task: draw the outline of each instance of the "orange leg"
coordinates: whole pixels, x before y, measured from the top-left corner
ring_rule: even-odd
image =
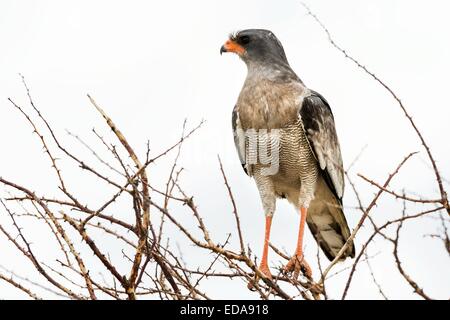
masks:
[[[302,207],[300,211],[301,211],[301,215],[299,229],[297,245],[296,251],[296,255],[303,255],[303,238],[305,225],[307,213],[307,209]]]
[[[285,271],[289,272],[294,271],[294,277],[297,278],[300,270],[308,277],[312,277],[312,271],[308,264],[304,259],[303,250],[303,238],[306,219],[307,213],[307,208],[302,207],[300,211],[301,211],[300,223],[298,236],[297,247],[294,256],[290,260],[286,266]]]
[[[268,265],[268,251],[270,236],[271,225],[272,221],[272,216],[267,214],[266,218],[265,229],[265,233],[263,251],[262,258],[259,269],[266,277],[271,278],[272,278]]]
[[[267,277],[267,278],[272,279],[272,276],[270,270],[268,266],[268,251],[270,236],[271,225],[272,221],[272,217],[271,215],[267,215],[266,217],[264,242],[263,251],[261,262],[259,267],[259,271]],[[253,284],[251,281],[248,285],[249,289],[253,290]],[[255,276],[255,280],[257,280],[259,276]]]

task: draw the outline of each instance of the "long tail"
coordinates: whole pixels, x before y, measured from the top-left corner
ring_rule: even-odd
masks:
[[[317,183],[315,198],[311,203],[308,209],[307,223],[315,239],[329,260],[333,260],[347,240],[350,236],[350,231],[340,203],[334,194],[321,177]],[[353,242],[340,259],[344,260],[347,256],[355,257],[355,248]]]

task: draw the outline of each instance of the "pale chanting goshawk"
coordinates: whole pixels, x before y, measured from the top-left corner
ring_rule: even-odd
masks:
[[[293,272],[296,278],[301,270],[307,277],[312,275],[311,269],[304,259],[303,250],[303,238],[305,222],[328,259],[334,259],[349,237],[350,231],[343,212],[342,201],[344,189],[344,172],[341,154],[332,111],[327,101],[318,93],[307,88],[290,66],[281,43],[271,31],[259,29],[248,29],[231,35],[219,52],[234,52],[247,64],[248,73],[232,114],[232,123],[236,147],[245,172],[255,180],[261,199],[266,219],[265,236],[260,271],[266,276],[271,278],[267,260],[271,225],[277,198],[285,198],[300,211],[300,224],[296,251],[285,268],[285,272]],[[356,251],[352,243],[341,258],[354,257]]]

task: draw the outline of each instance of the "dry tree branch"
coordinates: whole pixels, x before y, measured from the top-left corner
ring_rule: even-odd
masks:
[[[442,203],[442,199],[420,199],[409,197],[405,195],[401,195],[382,186],[376,182],[368,178],[361,174],[357,175],[362,178],[362,179],[375,186],[379,189],[394,196],[396,199],[400,199],[405,200],[410,202],[423,203],[438,203],[436,204]]]
[[[367,251],[364,252],[364,253],[367,266],[368,266],[373,281],[382,297],[386,300],[389,300],[382,287],[375,277],[374,271],[371,265],[369,257],[367,253]]]
[[[22,281],[25,282],[31,286],[38,287],[36,288],[42,289],[42,290],[52,294],[52,295],[60,297],[66,299],[70,299],[70,297],[65,294],[55,290],[47,286],[41,284],[26,277],[19,275],[15,272],[6,268],[1,265],[0,264],[0,269],[9,274],[11,279],[14,278]]]
[[[431,298],[426,294],[425,293],[422,288],[420,288],[414,280],[407,274],[402,266],[398,253],[398,248],[400,236],[400,231],[403,226],[404,220],[401,220],[397,227],[395,239],[393,241],[394,246],[393,251],[393,253],[397,267],[400,273],[403,277],[414,290],[414,292],[421,296],[425,299],[427,300],[431,300]],[[406,205],[402,214],[402,218],[404,218],[405,216]]]
[[[351,282],[357,266],[369,245],[373,240],[375,236],[381,234],[381,230],[383,230],[390,226],[403,221],[416,219],[429,214],[432,213],[438,212],[444,209],[444,207],[440,207],[428,210],[416,214],[410,215],[405,216],[401,218],[388,221],[384,224],[376,229],[368,238],[366,242],[363,244],[361,249],[353,264],[352,268],[343,292],[342,299],[346,299],[345,298],[350,287]]]
[[[223,167],[220,157],[218,155],[218,159],[220,166],[220,170],[222,174],[226,188],[227,188],[228,194],[233,207],[233,213],[236,221],[236,225],[238,233],[241,251],[242,254],[245,254],[245,249],[243,237],[241,229],[241,225],[239,217],[237,212],[237,208],[231,188],[229,184],[225,173]]]
[[[66,287],[49,275],[35,256],[31,248],[30,243],[26,239],[22,232],[22,230],[17,224],[13,214],[8,207],[7,208],[2,200],[1,202],[3,206],[10,217],[14,226],[18,233],[20,238],[25,246],[21,246],[17,240],[13,237],[0,224],[0,230],[14,245],[25,257],[29,259],[35,268],[48,282],[74,299],[80,300],[84,298],[83,297],[74,293],[74,292]],[[16,185],[5,180],[0,177],[0,181],[4,184],[9,185],[21,191],[26,192],[24,188]]]
[[[0,275],[0,279],[5,281],[9,283],[18,289],[24,292],[32,298],[36,300],[41,300],[43,299],[39,297],[29,289],[25,287],[19,283],[15,281],[12,277],[9,278],[1,274]]]

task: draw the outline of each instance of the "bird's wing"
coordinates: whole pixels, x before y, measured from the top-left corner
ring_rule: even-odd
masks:
[[[239,114],[237,110],[237,106],[235,106],[232,113],[232,125],[235,145],[237,152],[243,168],[246,174],[250,176],[246,162],[245,148],[246,140],[245,133],[241,126],[239,116]]]
[[[338,139],[335,127],[334,118],[330,107],[327,101],[317,92],[311,91],[311,94],[304,98],[302,105],[299,111],[308,140],[320,166],[324,174],[325,180],[340,201],[342,199],[344,188],[344,172],[342,158]]]
[[[333,260],[336,256],[351,234],[342,208],[342,199],[344,188],[344,173],[342,159],[332,111],[327,101],[318,93],[311,91],[310,95],[304,98],[303,103],[300,110],[300,114],[307,137],[311,147],[316,157],[321,170],[321,179],[317,181],[316,197],[311,203],[308,212],[307,223],[314,237],[324,252],[328,259]],[[348,256],[355,257],[355,245],[352,243],[341,257],[343,259]]]

